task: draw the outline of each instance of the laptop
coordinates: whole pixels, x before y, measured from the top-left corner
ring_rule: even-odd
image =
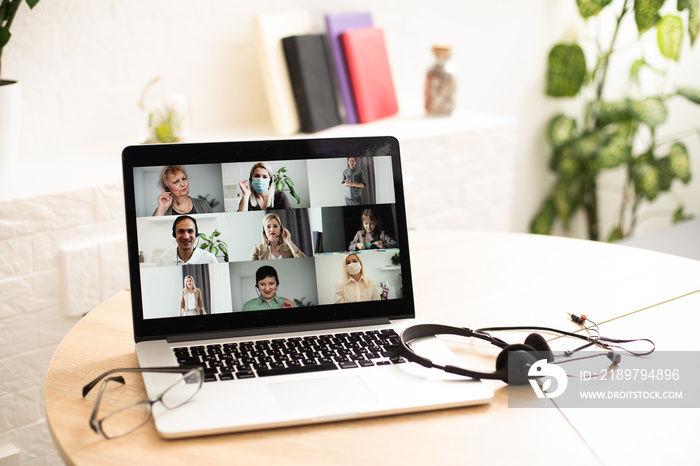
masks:
[[[122,156],[134,337],[141,367],[193,365],[204,367],[205,380],[195,398],[173,410],[154,404],[155,427],[163,438],[176,438],[363,418],[487,403],[494,392],[481,382],[420,367],[398,356],[398,334],[416,321],[406,215],[398,140],[392,137],[361,137],[128,146]],[[415,342],[428,357],[443,363],[459,364],[459,360],[436,338]],[[175,375],[145,374],[144,379],[149,397],[156,397],[171,384]]]

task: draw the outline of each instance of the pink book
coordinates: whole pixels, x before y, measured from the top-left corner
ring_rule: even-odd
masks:
[[[346,62],[340,37],[343,32],[351,29],[364,28],[373,26],[370,12],[357,12],[355,13],[339,13],[326,15],[327,34],[339,89],[345,111],[345,122],[349,124],[354,124],[358,122],[355,106],[355,103],[350,84],[346,66]]]
[[[359,123],[366,123],[396,114],[399,111],[389,61],[382,29],[376,28],[349,29],[340,35],[344,49],[351,86],[354,94]]]

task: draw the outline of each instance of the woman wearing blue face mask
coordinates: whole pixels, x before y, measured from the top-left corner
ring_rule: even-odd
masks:
[[[239,186],[243,194],[238,210],[239,212],[248,211],[274,209],[290,209],[291,205],[286,195],[280,191],[275,191],[275,185],[273,181],[273,172],[270,166],[264,162],[258,162],[251,169],[249,179],[240,181]]]

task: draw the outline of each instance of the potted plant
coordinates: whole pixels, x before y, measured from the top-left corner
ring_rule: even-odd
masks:
[[[187,124],[188,103],[184,95],[170,91],[165,84],[162,76],[158,76],[150,81],[145,87],[139,101],[139,107],[146,115],[147,131],[143,143],[175,143],[184,141]]]
[[[19,82],[11,80],[4,80],[2,72],[2,55],[4,48],[9,42],[11,35],[10,31],[14,18],[23,0],[0,0],[0,175],[13,171],[15,162],[19,151],[20,112],[21,104]],[[29,8],[34,8],[40,0],[25,0]]]
[[[218,257],[219,252],[221,252],[223,256],[223,261],[227,263],[229,259],[228,248],[227,244],[219,238],[221,234],[216,228],[209,238],[203,233],[199,233],[198,237],[199,236],[203,243],[198,247],[213,254]]]
[[[283,165],[273,176],[273,181],[275,184],[275,189],[281,192],[285,190],[285,185],[289,190],[290,194],[295,198],[298,204],[300,204],[300,199],[299,195],[295,192],[295,186],[293,180],[286,174],[287,170]]]
[[[661,68],[680,59],[681,47],[686,31],[692,47],[700,31],[700,13],[697,0],[577,0],[579,15],[587,21],[597,21],[596,37],[579,37],[581,44],[593,44],[585,49],[577,43],[558,44],[553,47],[548,58],[546,95],[559,98],[576,98],[581,110],[577,116],[555,115],[548,124],[547,135],[552,151],[549,167],[557,179],[529,227],[532,233],[549,234],[557,221],[567,230],[574,213],[581,211],[585,214],[589,239],[615,241],[631,235],[639,221],[640,205],[656,200],[663,192],[669,192],[675,180],[688,184],[691,177],[688,150],[679,136],[660,138],[657,129],[667,120],[669,99],[682,98],[700,105],[700,89],[688,87],[665,88],[660,84],[650,94],[646,79],[658,80],[663,85],[667,72]],[[614,169],[623,170],[625,179],[620,189],[620,205],[611,232],[600,231],[599,211],[600,174]],[[618,59],[619,52],[629,52],[636,49],[640,52],[630,67],[630,83],[623,98],[610,99],[605,93],[610,62]],[[674,212],[669,212],[674,222],[688,218],[682,203],[678,203]],[[633,21],[636,29],[631,37],[621,38],[623,21]],[[651,47],[644,41],[651,30],[656,36],[656,46]],[[697,130],[691,127],[684,136],[692,136]],[[612,20],[608,23],[596,18],[603,15]]]

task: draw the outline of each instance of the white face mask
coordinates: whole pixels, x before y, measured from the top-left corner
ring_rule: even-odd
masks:
[[[361,263],[357,262],[354,262],[346,264],[346,268],[347,272],[351,275],[355,275],[361,273],[362,269]]]

